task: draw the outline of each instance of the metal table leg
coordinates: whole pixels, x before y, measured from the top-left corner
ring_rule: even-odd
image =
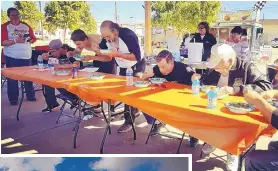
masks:
[[[107,133],[108,133],[110,129],[111,115],[111,101],[109,98],[108,103],[108,120],[105,132],[104,131],[104,135],[102,139],[100,150],[100,154],[103,154],[103,150],[105,142],[107,137]]]
[[[81,108],[82,108],[81,104],[81,100],[79,97],[78,102],[79,116],[77,122],[76,121],[75,132],[73,142],[74,148],[76,148],[76,141],[79,129],[80,123],[81,123],[82,113]]]
[[[24,97],[24,92],[25,94],[24,89],[23,81],[19,82],[21,83],[21,97],[19,106],[17,112],[17,121],[19,121],[19,115],[23,101]]]
[[[129,113],[131,121],[133,133],[134,135],[134,140],[136,140],[136,132],[134,124],[135,124],[134,121],[132,117],[132,115],[131,111],[132,113],[131,106],[129,106]]]
[[[182,137],[180,141],[179,146],[177,152],[178,155],[180,153],[180,149],[185,135],[185,132],[184,134],[183,132]]]

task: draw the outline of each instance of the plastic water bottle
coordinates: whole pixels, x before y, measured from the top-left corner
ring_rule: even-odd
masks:
[[[217,92],[216,88],[212,87],[208,93],[207,95],[208,97],[208,104],[207,108],[209,109],[213,109],[216,108],[217,104]]]
[[[43,59],[41,55],[39,55],[37,59],[38,69],[40,71],[44,70],[43,69]]]
[[[50,58],[49,57],[48,63],[48,67],[50,71],[50,74],[54,75],[55,73],[54,64],[52,59]]]
[[[194,79],[192,82],[192,94],[195,95],[199,95],[200,91],[200,83],[199,79]]]
[[[72,71],[72,78],[74,79],[78,77],[78,69],[76,64],[73,64]]]
[[[127,67],[126,74],[126,85],[128,86],[132,86],[133,84],[133,71],[131,67],[129,67],[128,69]]]

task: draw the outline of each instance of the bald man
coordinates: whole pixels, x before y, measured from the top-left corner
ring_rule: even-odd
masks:
[[[144,73],[145,69],[145,59],[142,57],[139,42],[136,33],[129,29],[120,27],[117,23],[107,20],[102,23],[100,30],[103,37],[107,41],[106,45],[107,45],[110,52],[106,53],[101,53],[99,49],[96,49],[97,56],[87,56],[82,60],[85,61],[91,60],[108,61],[114,59],[120,68],[120,75],[125,76],[127,68],[131,67],[133,69],[134,77],[140,73]],[[139,113],[138,109],[131,107],[131,113],[132,119],[128,112],[129,106],[125,104],[125,114],[124,112],[125,122],[118,130],[119,133],[124,133],[130,131],[132,128],[132,122],[138,114]]]

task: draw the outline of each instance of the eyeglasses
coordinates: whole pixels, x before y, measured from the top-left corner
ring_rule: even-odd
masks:
[[[198,28],[199,30],[206,29],[204,27],[200,27]]]
[[[15,15],[10,15],[10,17],[12,17],[21,16],[18,14],[13,14]]]

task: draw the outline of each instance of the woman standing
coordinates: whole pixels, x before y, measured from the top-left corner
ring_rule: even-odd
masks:
[[[30,66],[31,64],[31,60],[32,52],[31,43],[34,43],[36,40],[36,38],[31,27],[25,23],[20,21],[20,16],[18,10],[15,8],[10,8],[6,11],[10,21],[7,22],[1,25],[1,45],[4,46],[3,52],[5,57],[6,63],[7,68],[11,67],[15,67]],[[8,97],[11,105],[17,105],[18,103],[19,90],[18,87],[18,80],[13,80],[8,78],[7,85],[8,93]],[[34,88],[33,87],[33,82],[24,82],[24,86],[26,90],[27,100],[30,101],[36,101]]]
[[[203,50],[202,61],[208,61],[206,60],[210,57],[211,51],[211,47],[217,43],[216,39],[213,35],[209,33],[210,29],[209,28],[209,24],[206,22],[202,22],[198,24],[198,27],[199,33],[195,34],[195,35],[191,40],[190,42],[203,43]],[[196,70],[197,73],[202,74],[203,72],[203,70]]]

